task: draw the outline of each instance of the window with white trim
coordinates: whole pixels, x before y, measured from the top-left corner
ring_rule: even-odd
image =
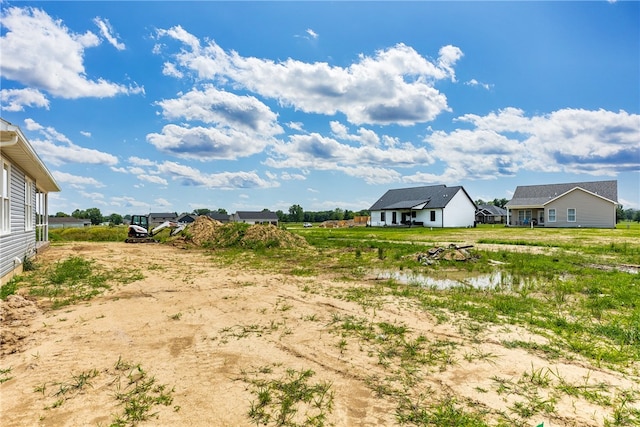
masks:
[[[34,190],[34,183],[30,178],[25,177],[25,204],[24,208],[25,222],[25,230],[28,231],[33,230],[34,226],[34,205],[33,207],[35,191]]]
[[[385,222],[386,220],[386,212],[381,212],[380,215],[380,220],[381,222]]]
[[[567,211],[567,221],[570,222],[575,222],[576,220],[576,209],[574,208],[568,208]]]
[[[548,210],[548,222],[556,222],[556,209],[552,208]]]
[[[11,173],[10,166],[4,159],[0,159],[0,163],[2,164],[2,174],[0,178],[0,234],[5,234],[10,232],[10,179]]]

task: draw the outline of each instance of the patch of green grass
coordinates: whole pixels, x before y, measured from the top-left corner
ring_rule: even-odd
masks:
[[[313,370],[301,370],[287,369],[284,375],[280,378],[249,378],[245,375],[242,380],[250,384],[251,392],[254,397],[250,404],[250,408],[247,415],[256,426],[314,426],[321,427],[328,423],[328,416],[333,412],[333,401],[334,397],[330,382],[322,381],[315,383],[309,383],[314,374]],[[272,373],[272,369],[260,369],[259,374]]]
[[[5,300],[8,296],[13,295],[15,294],[18,288],[18,285],[19,281],[17,277],[14,277],[5,284],[0,287],[0,300]]]
[[[58,262],[41,272],[29,276],[29,291],[30,295],[49,298],[54,309],[78,302],[88,300],[110,288],[112,283],[129,283],[143,278],[142,273],[124,269],[118,269],[108,270],[94,262],[80,257],[74,256]]]
[[[115,382],[116,386],[115,400],[123,407],[122,413],[114,417],[110,427],[119,427],[134,426],[143,421],[158,417],[157,412],[153,412],[154,407],[159,405],[168,406],[172,404],[174,388],[170,388],[165,384],[159,384],[155,378],[147,373],[139,364],[135,365],[119,360],[116,364],[116,371],[124,371],[124,375],[119,377]]]
[[[483,414],[474,411],[464,407],[453,396],[447,396],[439,400],[427,399],[425,395],[421,395],[417,399],[412,401],[408,396],[404,396],[401,400],[396,412],[396,417],[401,424],[411,424],[421,426],[484,427],[490,426],[483,419]]]

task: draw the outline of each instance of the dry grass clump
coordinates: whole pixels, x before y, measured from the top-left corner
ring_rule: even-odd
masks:
[[[251,225],[243,223],[229,223],[225,224],[205,216],[199,216],[193,223],[187,226],[182,235],[177,240],[187,243],[191,243],[197,246],[222,248],[229,247],[264,248],[276,247],[285,248],[295,248],[309,246],[304,238],[270,224],[259,224]]]

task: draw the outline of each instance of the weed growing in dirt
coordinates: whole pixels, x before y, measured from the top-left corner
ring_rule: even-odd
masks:
[[[158,416],[157,412],[152,412],[153,408],[158,405],[169,406],[173,401],[173,395],[174,389],[165,384],[158,384],[154,376],[149,376],[147,372],[143,370],[140,364],[134,365],[123,361],[119,359],[115,366],[115,370],[125,374],[118,377],[115,382],[116,388],[115,398],[119,404],[123,406],[123,410],[121,414],[115,416],[110,427],[115,427],[136,426],[140,421],[145,421]]]
[[[9,375],[11,373],[12,369],[13,368],[0,368],[0,384],[4,383],[4,382],[8,381],[13,378],[13,377]]]
[[[51,266],[40,274],[33,274],[28,277],[30,295],[51,298],[52,308],[58,308],[78,302],[88,300],[110,288],[112,283],[129,283],[143,278],[142,273],[120,269],[108,270],[94,262],[81,257],[73,256]]]
[[[88,393],[87,388],[93,389],[95,393],[107,392],[114,397],[118,405],[123,407],[122,412],[112,417],[110,427],[127,427],[136,426],[139,422],[158,417],[158,413],[153,411],[157,405],[169,406],[174,401],[172,396],[174,389],[165,384],[159,384],[155,378],[142,369],[141,365],[123,361],[120,357],[113,368],[100,371],[93,369],[74,375],[68,381],[44,383],[33,388],[35,393],[40,393],[44,398],[49,397],[55,400],[44,409],[53,410],[60,407],[67,401]],[[94,381],[99,384],[94,390]],[[48,395],[47,390],[51,390]]]
[[[327,417],[332,413],[334,397],[330,382],[322,381],[312,384],[308,383],[314,374],[313,370],[301,370],[287,369],[282,378],[263,378],[258,376],[272,373],[272,369],[268,366],[267,369],[259,369],[255,378],[250,378],[244,372],[243,380],[249,384],[254,400],[251,401],[248,416],[257,426],[314,426],[319,427],[323,426],[328,422]]]

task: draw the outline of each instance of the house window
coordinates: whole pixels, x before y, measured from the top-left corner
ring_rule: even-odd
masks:
[[[4,234],[10,232],[10,165],[3,160],[0,160],[2,167],[2,174],[0,180],[0,233]]]
[[[418,217],[417,216],[417,212],[416,211],[412,211],[411,213],[411,217],[414,218]]]
[[[575,222],[576,220],[576,209],[574,208],[569,208],[567,211],[567,221],[570,222]]]
[[[549,209],[548,212],[548,221],[551,222],[556,222],[556,210],[554,209]]]
[[[34,226],[34,208],[33,204],[34,200],[34,184],[32,180],[26,177],[25,182],[25,205],[24,209],[25,219],[25,230],[28,231],[33,230]]]
[[[380,216],[380,220],[381,222],[385,222],[386,220],[386,212],[381,212]]]
[[[532,215],[532,211],[530,210],[519,210],[518,213],[518,220],[520,224],[527,225],[531,222]]]
[[[435,210],[431,210],[430,213],[430,220],[431,222],[435,222],[436,220],[436,212]]]

